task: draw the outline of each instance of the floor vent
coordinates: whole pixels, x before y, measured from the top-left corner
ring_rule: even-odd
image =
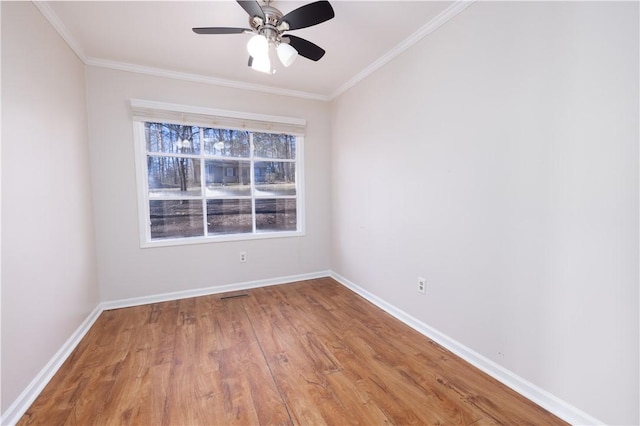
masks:
[[[220,297],[220,300],[225,300],[238,298],[247,297],[250,295],[246,294],[239,294],[237,295],[232,295]]]

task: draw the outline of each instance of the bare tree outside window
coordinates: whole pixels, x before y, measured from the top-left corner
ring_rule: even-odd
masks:
[[[178,197],[188,195],[200,195],[200,173],[201,161],[192,157],[200,154],[200,131],[198,127],[173,124],[157,123],[145,123],[145,134],[147,141],[147,150],[150,154],[147,158],[147,166],[150,196],[173,196]],[[170,156],[164,156],[160,154],[173,154]]]

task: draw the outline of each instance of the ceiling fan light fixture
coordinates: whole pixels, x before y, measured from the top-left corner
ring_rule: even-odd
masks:
[[[287,43],[280,43],[277,48],[277,54],[280,61],[285,67],[289,67],[295,60],[297,58],[298,54],[297,50]]]
[[[316,62],[324,56],[325,50],[313,43],[300,37],[283,33],[316,25],[334,18],[335,13],[328,0],[317,0],[299,7],[285,14],[269,4],[271,0],[263,0],[266,4],[262,5],[256,0],[235,0],[249,14],[249,28],[227,27],[203,27],[191,28],[197,34],[253,34],[247,45],[249,56],[248,66],[256,70],[271,74],[275,73],[276,53],[284,67],[290,66],[298,55]]]
[[[264,57],[268,57],[269,44],[266,38],[263,35],[257,34],[250,38],[247,44],[247,49],[250,55],[254,58]]]

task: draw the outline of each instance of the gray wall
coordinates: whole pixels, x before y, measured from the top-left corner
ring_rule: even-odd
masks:
[[[638,283],[638,127],[638,3],[569,2],[565,3],[478,2],[332,103],[332,269],[350,281],[589,414],[611,424],[639,424]],[[427,294],[423,296],[416,291],[417,276],[427,277]]]
[[[325,103],[266,94],[93,67],[87,67],[87,77],[92,174],[101,300],[106,301],[225,285],[325,271],[329,270],[330,220],[330,134],[329,105]],[[132,98],[219,109],[302,118],[308,120],[304,141],[305,161],[306,233],[304,237],[282,238],[140,249],[133,134],[129,102]],[[239,251],[247,251],[248,263],[239,263]]]
[[[6,410],[87,317],[98,303],[98,291],[91,197],[85,88],[85,67],[31,2],[2,2],[2,315],[2,412]]]

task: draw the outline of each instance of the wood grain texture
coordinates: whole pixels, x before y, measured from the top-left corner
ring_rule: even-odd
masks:
[[[19,425],[224,425],[416,424],[434,425],[566,424],[557,418],[462,360],[329,278],[248,290],[247,297],[221,299],[224,295],[214,295],[109,311],[105,311],[20,421]]]

